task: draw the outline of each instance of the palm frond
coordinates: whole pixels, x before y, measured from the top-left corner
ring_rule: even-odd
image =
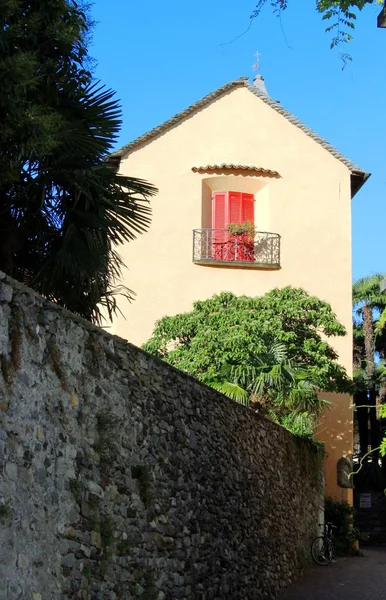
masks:
[[[274,342],[269,348],[266,356],[270,358],[270,362],[275,362],[278,364],[285,362],[287,360],[288,354],[287,346],[281,342]],[[263,357],[259,357],[263,360],[265,359],[264,355]]]
[[[353,303],[356,308],[357,314],[361,312],[363,303],[366,303],[372,307],[386,306],[386,297],[380,293],[380,283],[385,275],[380,273],[357,280],[353,285]]]
[[[249,394],[243,388],[236,383],[231,382],[227,381],[221,382],[215,382],[211,384],[213,388],[222,393],[231,399],[237,402],[246,406],[250,405]]]
[[[375,327],[374,328],[377,335],[381,334],[381,333],[386,327],[386,307],[382,312],[380,316],[378,321],[375,323]]]
[[[319,397],[319,382],[315,378],[312,368],[294,364],[287,358],[287,349],[284,343],[273,342],[265,351],[254,357],[251,364],[225,364],[222,371],[226,381],[220,384],[216,384],[218,389],[233,399],[239,399],[240,395],[245,398],[254,397],[259,399],[259,404],[263,405],[265,411],[271,412],[278,417],[289,412],[293,415],[306,412],[311,415],[318,415],[329,406],[329,402]]]

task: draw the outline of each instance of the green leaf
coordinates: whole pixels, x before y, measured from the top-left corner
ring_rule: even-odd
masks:
[[[249,404],[249,395],[245,390],[235,383],[227,381],[221,382],[214,382],[212,385],[216,390],[222,393],[231,399],[241,404],[248,406]]]
[[[382,457],[386,456],[386,437],[382,439],[380,446],[380,454]]]

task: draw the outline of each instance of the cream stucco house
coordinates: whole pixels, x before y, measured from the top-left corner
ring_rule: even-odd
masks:
[[[128,269],[125,274],[128,286],[137,293],[136,301],[129,305],[122,301],[121,309],[125,317],[117,315],[112,330],[138,346],[150,337],[156,320],[163,316],[191,310],[193,301],[227,290],[236,294],[261,295],[273,288],[289,285],[300,287],[329,302],[349,333],[334,343],[341,362],[350,374],[352,370],[351,269],[351,200],[366,180],[367,174],[267,95],[262,78],[259,74],[252,85],[244,78],[230,83],[213,92],[163,124],[123,147],[114,155],[121,173],[146,179],[158,187],[159,193],[152,203],[153,217],[149,232],[120,249],[120,253]],[[341,499],[351,500],[351,490],[337,486],[336,466],[339,459],[352,453],[352,413],[348,396],[332,397],[333,407],[321,425],[321,435],[327,446],[327,493]],[[240,236],[238,240],[227,233],[227,224],[252,221],[259,232],[252,244]]]

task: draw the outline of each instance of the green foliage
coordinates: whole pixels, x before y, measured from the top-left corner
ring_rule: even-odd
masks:
[[[307,412],[302,413],[282,415],[279,420],[279,424],[283,427],[287,429],[294,435],[298,437],[312,439],[314,434],[315,426],[315,421],[314,417]]]
[[[386,306],[386,296],[380,292],[380,284],[383,278],[383,274],[376,274],[356,281],[353,286],[353,309],[354,331],[354,368],[357,370],[362,370],[370,380],[374,377],[375,365],[375,350],[382,350],[382,345],[377,344],[375,336],[379,337],[382,332],[382,327],[378,325],[379,319],[379,314]]]
[[[382,457],[385,457],[386,455],[386,437],[384,437],[381,442],[380,449],[380,453]]]
[[[380,455],[385,458],[386,454],[386,435],[382,440],[380,446]],[[382,419],[386,419],[386,404],[382,404],[379,408],[379,417]]]
[[[346,502],[334,500],[328,497],[325,502],[325,522],[332,522],[336,527],[334,543],[337,555],[348,555],[353,554],[356,541],[360,540],[360,532],[353,526],[354,520],[354,508]]]
[[[353,288],[354,354],[353,358],[357,389],[363,389],[375,386],[379,388],[382,380],[384,369],[376,369],[376,358],[385,354],[385,341],[379,319],[379,314],[386,306],[386,296],[380,292],[380,284],[384,276],[380,274],[376,274],[369,277],[363,278],[355,282]]]
[[[238,403],[246,406],[250,406],[250,394],[242,387],[238,383],[226,380],[220,382],[216,381],[212,382],[212,387],[228,397]]]
[[[383,405],[381,404],[378,420],[376,413],[377,395],[381,403],[386,401],[386,337],[384,327],[384,313],[386,305],[386,295],[381,293],[380,284],[384,277],[384,274],[375,274],[355,282],[353,288],[354,349],[354,381],[355,387],[354,400],[357,407],[356,414],[360,439],[361,469],[356,476],[356,484],[370,482],[379,490],[384,484],[385,477],[378,463],[378,455],[386,456],[386,438],[381,441],[382,435],[381,430],[383,425],[379,420],[385,418]],[[370,418],[371,435],[369,440],[368,429],[368,422]],[[368,447],[371,440],[371,450],[369,454]]]
[[[382,294],[380,290],[380,284],[384,277],[384,274],[379,273],[357,280],[353,285],[353,302],[355,315],[359,318],[359,322],[361,322],[363,318],[363,310],[365,303],[373,309],[383,309],[386,305],[386,300],[385,295]]]
[[[376,3],[382,5],[384,0],[314,0],[316,10],[320,13],[323,21],[330,22],[325,31],[333,34],[331,40],[330,47],[332,48],[351,41],[353,37],[352,32],[355,28],[355,24],[357,17],[357,13],[368,5]],[[279,15],[288,7],[289,0],[269,0],[274,12]],[[268,0],[259,0],[251,16],[251,20],[257,17],[263,8],[268,4]],[[347,54],[341,53],[341,57],[345,63],[352,58]]]
[[[284,343],[274,343],[266,352],[255,357],[253,364],[227,365],[222,372],[227,379],[223,382],[215,382],[211,385],[227,396],[243,404],[252,404],[253,408],[265,414],[294,433],[307,437],[312,436],[316,416],[326,407],[327,403],[318,397],[319,386],[309,369],[295,364],[288,359],[286,347]]]
[[[385,308],[380,315],[379,319],[375,324],[375,333],[377,334],[381,334],[386,327],[386,308]]]
[[[254,225],[251,221],[246,221],[242,223],[229,223],[227,226],[227,232],[232,235],[246,235],[249,239],[253,240],[256,232],[256,229]]]
[[[89,319],[98,320],[101,316],[101,305],[111,315],[117,308],[115,294],[120,293],[131,299],[131,291],[115,285],[123,266],[115,248],[117,244],[131,240],[147,229],[150,221],[149,198],[156,190],[144,181],[116,175],[116,166],[105,159],[115,144],[121,126],[121,111],[112,91],[93,81],[87,49],[90,19],[74,0],[5,0],[0,5],[0,76],[3,86],[0,101],[0,269],[30,285],[46,297]]]
[[[148,351],[221,391],[240,403],[248,405],[251,400],[278,422],[285,416],[284,426],[292,425],[297,431],[310,432],[313,426],[313,417],[326,405],[318,397],[317,390],[344,392],[351,387],[344,368],[336,362],[337,355],[327,341],[328,337],[345,335],[345,330],[338,321],[329,304],[307,294],[304,290],[288,287],[273,290],[262,297],[252,298],[244,296],[238,297],[231,293],[222,293],[208,300],[196,302],[191,312],[161,319],[157,324],[153,335],[144,347]]]
[[[328,391],[344,391],[349,383],[345,370],[336,362],[337,354],[325,338],[345,335],[345,329],[338,321],[329,304],[309,295],[302,289],[288,287],[281,289],[275,289],[263,296],[254,298],[244,296],[238,297],[227,291],[207,300],[194,302],[193,312],[162,318],[157,324],[152,336],[145,345],[144,349],[209,384],[226,380],[223,374],[224,365],[254,365],[257,357],[268,352],[270,347],[277,342],[285,345],[288,358],[295,364],[309,369],[321,389]]]
[[[309,482],[312,488],[322,490],[324,487],[324,477],[323,479],[324,466],[326,455],[324,445],[322,442],[313,439],[309,436],[297,436],[295,440],[297,444],[298,453],[294,460],[299,467],[301,472]]]

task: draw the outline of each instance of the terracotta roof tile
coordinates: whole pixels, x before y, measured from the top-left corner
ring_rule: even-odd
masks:
[[[254,166],[231,164],[225,164],[223,163],[218,165],[209,165],[196,167],[192,167],[192,172],[213,172],[240,171],[247,171],[252,173],[255,175],[259,175],[279,178],[281,176],[277,171]]]

